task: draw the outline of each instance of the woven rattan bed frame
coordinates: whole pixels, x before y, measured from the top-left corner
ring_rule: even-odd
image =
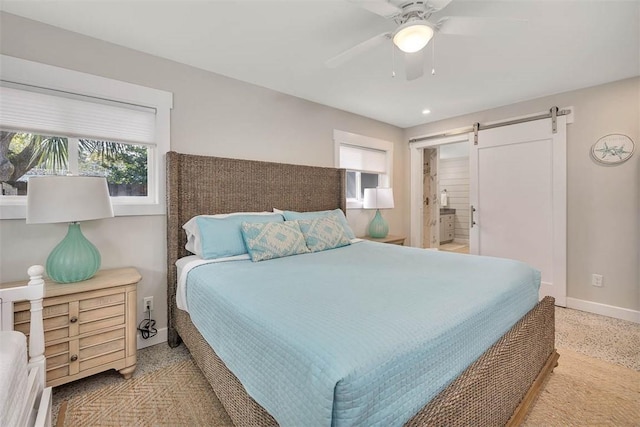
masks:
[[[230,372],[197,330],[190,319],[189,314],[176,308],[176,260],[189,254],[184,248],[186,237],[181,226],[195,215],[250,211],[269,211],[276,208],[300,211],[325,210],[339,208],[345,211],[345,170],[191,155],[168,152],[167,157],[168,324],[169,345],[175,347],[182,339],[236,426],[273,426],[277,424],[273,417],[248,395],[236,377]],[[546,297],[518,322],[497,342],[443,391],[412,418],[406,425],[469,426],[518,425],[523,419],[546,377],[557,364],[558,356],[554,348],[554,299]]]

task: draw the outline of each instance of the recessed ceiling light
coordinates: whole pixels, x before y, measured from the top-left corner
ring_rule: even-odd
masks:
[[[431,113],[432,112],[428,109],[424,109],[423,111],[422,109],[422,114],[427,115]]]

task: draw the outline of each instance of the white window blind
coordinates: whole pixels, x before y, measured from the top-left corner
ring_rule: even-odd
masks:
[[[387,152],[385,151],[344,144],[340,144],[340,158],[340,167],[350,170],[381,174],[387,174]]]
[[[64,93],[60,93],[61,96],[1,86],[0,91],[0,125],[3,129],[24,131],[53,136],[71,136],[101,140],[150,144],[155,142],[156,116],[155,109],[114,102],[102,102],[97,99],[93,103],[91,98],[66,97]]]

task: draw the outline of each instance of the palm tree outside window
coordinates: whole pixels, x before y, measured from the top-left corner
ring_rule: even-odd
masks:
[[[71,174],[106,177],[111,197],[131,197],[148,196],[148,167],[149,149],[146,145],[68,137],[40,135],[35,133],[0,130],[0,183],[2,187],[2,195],[26,195],[28,186],[28,177],[34,175]]]

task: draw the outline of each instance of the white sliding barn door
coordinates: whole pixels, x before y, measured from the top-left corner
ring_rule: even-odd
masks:
[[[556,305],[566,306],[566,118],[560,115],[557,119],[557,133],[553,133],[551,119],[544,119],[479,131],[478,145],[470,144],[470,202],[475,210],[470,231],[470,253],[514,259],[525,262],[542,272],[541,296],[550,295],[556,299]]]

